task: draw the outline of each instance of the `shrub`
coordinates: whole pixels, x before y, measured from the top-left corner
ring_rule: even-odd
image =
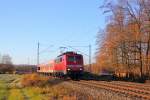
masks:
[[[37,74],[27,74],[26,76],[25,74],[21,80],[21,82],[22,86],[26,87],[29,86],[43,86],[48,82],[48,78],[43,76],[41,76]]]

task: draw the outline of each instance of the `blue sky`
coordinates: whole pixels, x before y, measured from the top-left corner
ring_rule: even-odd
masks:
[[[47,51],[40,54],[40,62],[42,63],[54,58],[60,53],[59,46],[85,46],[91,44],[92,48],[93,57],[94,57],[95,47],[96,49],[95,42],[97,33],[100,28],[104,29],[105,23],[105,17],[100,10],[99,7],[102,3],[103,0],[0,0],[0,54],[8,54],[12,57],[13,63],[18,64],[27,64],[25,63],[35,64],[36,60],[37,42],[40,41],[40,49],[41,51],[50,46],[51,46]],[[74,47],[77,49],[87,54],[88,54],[88,48],[84,48]]]

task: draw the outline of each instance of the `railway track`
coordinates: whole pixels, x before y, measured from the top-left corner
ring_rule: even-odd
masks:
[[[78,81],[70,81],[73,83],[82,85],[98,89],[103,89],[115,92],[122,94],[124,94],[131,97],[134,97],[147,100],[150,100],[150,91],[143,88],[142,90],[142,88],[138,88],[132,85],[132,86],[116,83],[109,82],[99,81],[82,81],[84,80],[80,81],[76,82]]]
[[[146,84],[136,83],[128,82],[116,81],[118,82],[114,81],[112,83],[120,85],[125,85],[126,86],[133,87],[141,89],[148,90],[150,91],[150,85]]]

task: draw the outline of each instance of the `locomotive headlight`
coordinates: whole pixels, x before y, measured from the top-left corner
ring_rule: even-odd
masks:
[[[79,69],[82,70],[82,68]]]
[[[69,67],[67,70],[70,71]]]

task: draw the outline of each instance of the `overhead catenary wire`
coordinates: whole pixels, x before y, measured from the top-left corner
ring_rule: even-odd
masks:
[[[45,52],[50,48],[54,46],[52,45],[50,45],[45,49],[41,51],[40,50],[41,43],[38,42],[37,51],[37,67],[40,63],[40,54]]]
[[[47,51],[52,47],[54,47],[54,45],[51,45],[49,46],[45,49],[39,52],[40,54]]]
[[[40,64],[42,64],[46,63],[51,60],[55,58],[56,57],[52,58],[51,59],[50,54],[54,53],[52,54],[57,53],[58,53],[60,49],[58,48],[54,49],[56,50],[47,50],[43,52],[41,52],[43,53],[39,55],[41,56],[42,54],[42,61],[41,59]],[[46,55],[48,54],[48,56],[44,56],[43,54],[47,54]],[[45,59],[45,57],[46,57],[46,58]]]
[[[77,51],[78,52],[79,52],[87,56],[90,56],[86,54],[75,48],[71,46],[67,46]]]

